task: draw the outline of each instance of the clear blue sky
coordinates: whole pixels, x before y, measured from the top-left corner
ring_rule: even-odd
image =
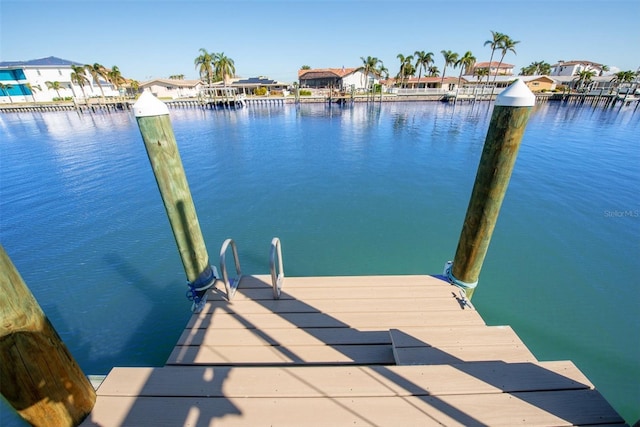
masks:
[[[398,53],[409,55],[418,50],[433,51],[437,67],[443,68],[441,50],[451,50],[460,54],[470,50],[479,61],[489,61],[490,49],[482,44],[491,37],[491,30],[504,33],[521,42],[516,46],[517,56],[509,52],[504,61],[516,66],[516,71],[534,61],[543,60],[553,64],[560,60],[582,59],[605,64],[613,69],[636,70],[640,65],[640,0],[569,0],[417,1],[297,0],[283,1],[261,0],[248,1],[88,0],[0,0],[0,61],[25,60],[54,56],[83,63],[99,63],[108,67],[117,65],[125,77],[142,81],[154,77],[167,77],[172,74],[184,74],[186,78],[198,78],[193,63],[200,47],[212,52],[223,52],[235,61],[237,75],[244,77],[263,76],[288,82],[296,81],[298,69],[304,64],[314,68],[335,67],[355,67],[361,65],[360,57],[375,56],[382,60],[393,76],[399,71]]]

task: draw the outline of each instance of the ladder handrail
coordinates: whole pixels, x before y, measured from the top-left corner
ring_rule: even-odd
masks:
[[[274,237],[271,242],[270,259],[270,270],[273,288],[273,295],[274,299],[280,299],[281,290],[284,280],[284,271],[283,267],[281,245],[279,237]],[[276,256],[278,263],[276,270]]]
[[[222,277],[227,293],[227,297],[229,301],[233,298],[241,280],[242,276],[236,243],[231,239],[229,238],[224,241],[220,251],[220,266]],[[236,272],[237,276],[229,281],[226,265],[226,253],[229,246],[231,246],[234,259]]]

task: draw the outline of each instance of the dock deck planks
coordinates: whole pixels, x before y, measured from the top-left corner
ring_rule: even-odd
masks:
[[[462,308],[453,287],[432,276],[381,276],[286,278],[281,300],[274,301],[267,276],[245,276],[233,301],[229,303],[220,289],[212,291],[204,312],[192,316],[163,368],[114,368],[99,387],[97,405],[83,425],[119,426],[123,425],[310,426],[540,425],[624,425],[623,421],[581,372],[570,361],[538,362],[509,326],[486,326],[477,312]]]

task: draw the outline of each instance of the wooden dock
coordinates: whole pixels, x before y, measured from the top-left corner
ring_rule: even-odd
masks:
[[[623,420],[571,361],[539,362],[509,326],[486,326],[479,313],[463,306],[454,286],[432,276],[374,276],[286,278],[281,299],[274,301],[269,276],[245,276],[232,302],[227,302],[222,287],[211,291],[204,311],[191,317],[164,367],[149,368],[115,367],[97,390],[97,404],[82,426],[384,426],[479,425],[503,426],[625,425]]]

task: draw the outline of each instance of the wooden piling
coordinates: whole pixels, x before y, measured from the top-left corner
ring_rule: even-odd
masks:
[[[453,263],[447,271],[450,281],[464,290],[467,298],[471,299],[483,264],[503,199],[507,189],[522,137],[532,108],[535,103],[535,97],[521,80],[517,80],[513,84],[499,95],[496,100],[471,196]]]
[[[133,106],[135,115],[164,204],[189,284],[192,292],[197,291],[197,299],[194,293],[194,311],[198,311],[198,305],[207,288],[211,286],[215,279],[199,224],[196,212],[171,124],[168,107],[149,92],[144,92]]]
[[[91,412],[96,400],[95,391],[49,321],[1,245],[0,247],[0,389],[3,396],[27,422],[35,426],[77,426]]]

